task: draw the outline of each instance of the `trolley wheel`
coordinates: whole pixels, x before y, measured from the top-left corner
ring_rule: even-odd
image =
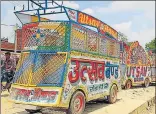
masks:
[[[31,114],[41,112],[41,109],[31,110],[33,109],[25,109],[27,112]]]
[[[150,85],[150,81],[147,77],[144,82],[144,87],[148,88],[147,87]]]
[[[68,109],[67,114],[82,114],[85,108],[85,102],[86,104],[85,100],[85,97],[83,93],[79,91],[78,91],[74,94],[73,94],[70,104],[70,105]]]
[[[108,97],[108,102],[111,104],[115,103],[117,99],[117,86],[113,84],[110,91],[110,95]]]
[[[125,85],[125,89],[130,89],[132,87],[132,83],[131,80],[128,80]]]

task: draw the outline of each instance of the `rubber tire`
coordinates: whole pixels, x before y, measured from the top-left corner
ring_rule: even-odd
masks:
[[[27,112],[31,114],[41,112],[41,109],[32,110],[30,109],[25,109]]]
[[[132,85],[132,84],[131,80],[127,80],[126,84],[125,85],[125,89],[131,89]],[[131,85],[128,85],[129,84]]]
[[[85,106],[86,103],[84,94],[80,91],[78,91],[74,93],[71,99],[69,109],[68,107],[67,114],[82,114],[84,112]],[[78,95],[82,96],[83,100],[83,105],[81,111],[77,113],[75,113],[74,109],[73,105],[74,107],[74,100],[75,100],[77,96],[80,96]]]
[[[108,103],[111,104],[115,103],[117,99],[117,93],[118,89],[117,91],[117,86],[113,84],[110,90],[110,95],[108,97]],[[115,99],[112,99],[112,91],[114,90],[116,95],[115,94]]]
[[[145,88],[149,87],[150,83],[150,81],[147,77],[144,82],[144,86]],[[146,80],[148,83],[146,85]]]

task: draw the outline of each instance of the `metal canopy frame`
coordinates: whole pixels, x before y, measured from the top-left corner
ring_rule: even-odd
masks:
[[[38,3],[33,0],[28,0],[28,9],[26,10],[16,11],[13,13],[19,13],[32,11],[43,10],[47,11],[45,10],[49,9],[62,8],[65,6],[61,5],[60,5],[56,2],[52,0],[52,2],[47,2],[47,0],[43,0],[46,2],[44,3]],[[32,7],[34,9],[30,9],[30,3],[31,1],[32,5],[34,4],[38,6],[40,8],[35,9]],[[48,3],[51,3],[56,5],[56,7],[48,7]],[[45,4],[45,6],[42,6],[42,4]],[[46,16],[46,11],[45,14]],[[62,4],[63,4],[63,3],[62,2]]]
[[[33,16],[37,16],[40,23],[40,19],[41,17],[39,16],[44,15],[57,14],[61,13],[65,13],[67,16],[69,20],[70,20],[66,11],[65,10],[64,6],[60,5],[56,2],[53,0],[50,2],[48,0],[45,0],[41,3],[37,3],[36,1],[32,0],[28,0],[28,9],[19,11],[15,11],[14,13],[20,21],[22,24],[23,26],[23,23],[22,22],[16,14],[23,14]],[[49,9],[53,10],[51,9],[58,9],[56,8],[60,8],[60,11],[58,12],[48,12],[47,14],[46,10],[51,10]],[[33,5],[31,10],[30,8],[30,2],[33,4],[37,5],[39,8],[35,9],[34,10]],[[30,14],[24,14],[27,12],[34,12],[32,11],[36,11],[36,13],[32,15]],[[49,2],[50,3],[53,5],[55,4],[57,6],[52,7],[48,7]],[[40,11],[44,11],[44,13],[40,13]],[[63,8],[64,10],[65,11],[62,10]],[[63,5],[63,2],[62,3]],[[45,6],[42,6],[43,5]]]
[[[32,0],[28,0],[28,8],[27,10],[23,10],[14,12],[18,19],[20,20],[16,14],[25,14],[24,12],[28,12],[35,11],[37,12],[33,15],[29,15],[31,16],[37,16],[38,18],[39,23],[41,21],[40,19],[41,17],[39,16],[44,15],[56,14],[65,13],[69,20],[69,22],[73,22],[78,24],[92,27],[97,29],[98,33],[100,33],[99,29],[97,27],[89,25],[83,24],[78,23],[80,22],[76,22],[72,20],[71,20],[67,12],[67,9],[72,10],[77,12],[81,12],[91,17],[93,17],[93,18],[98,20],[104,24],[108,26],[114,30],[118,33],[117,31],[110,26],[105,23],[102,21],[90,15],[78,10],[74,9],[64,6],[63,5],[63,0],[61,5],[60,5],[56,2],[53,0],[50,2],[48,0],[43,0],[43,2],[41,3],[37,3],[36,1]],[[39,8],[35,9],[30,9],[29,4],[30,6],[30,2],[33,4],[37,5]],[[47,14],[46,10],[51,10],[49,9],[53,10],[51,9],[58,9],[56,8],[60,8],[60,11],[58,12],[48,12]],[[49,7],[48,4],[51,3],[52,5],[54,4],[57,5],[53,7]],[[116,40],[118,39],[112,38],[110,39],[115,40]],[[44,11],[44,13],[39,12],[41,11]],[[50,21],[52,20],[48,20],[46,21]],[[23,24],[21,21],[22,25],[23,25]],[[61,20],[64,21],[66,20]],[[28,15],[30,14],[27,14]],[[78,18],[78,15],[77,16]]]

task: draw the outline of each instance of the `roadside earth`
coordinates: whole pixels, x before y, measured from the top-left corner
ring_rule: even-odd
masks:
[[[156,105],[155,104],[149,108],[147,114],[156,114]]]
[[[87,103],[86,108],[84,112],[84,114],[128,114],[129,111],[129,113],[145,102],[151,98],[155,96],[155,86],[151,86],[147,88],[139,87],[135,87],[129,90],[122,90],[122,91],[118,93],[118,97],[117,102],[113,104],[109,104],[101,100],[96,101]],[[9,102],[8,101],[8,92],[3,92],[1,95],[1,114],[29,114],[25,111],[24,107],[16,108],[15,109],[13,103]],[[148,114],[155,114],[155,106],[154,106],[147,108],[148,112]],[[65,114],[65,112],[55,111],[50,111],[50,113],[43,113],[46,114]],[[35,113],[38,114],[44,114],[42,113]]]

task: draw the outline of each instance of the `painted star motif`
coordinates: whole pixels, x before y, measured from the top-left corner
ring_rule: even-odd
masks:
[[[33,38],[37,39],[38,42],[39,40],[39,39],[44,37],[44,34],[41,33],[39,28],[37,31],[38,32],[34,34],[33,37]]]

